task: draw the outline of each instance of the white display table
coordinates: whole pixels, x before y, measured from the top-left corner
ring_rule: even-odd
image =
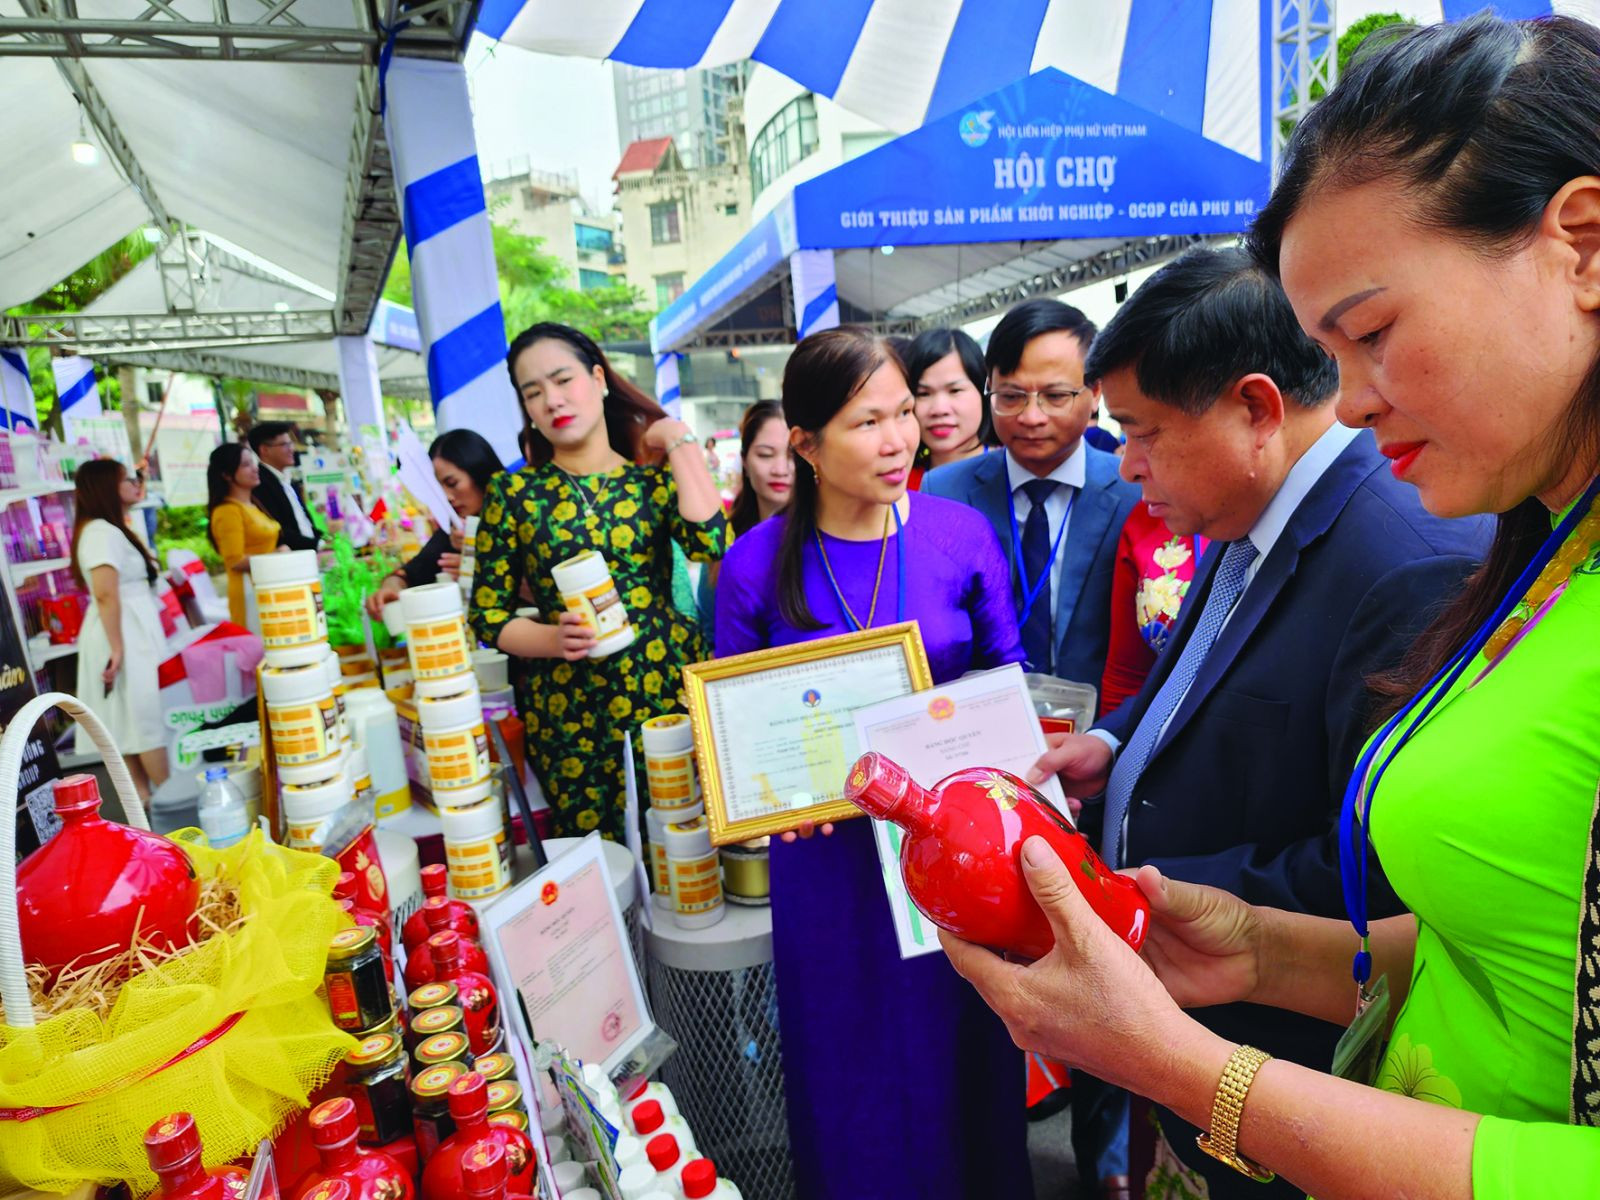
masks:
[[[784,1101],[773,965],[770,908],[727,906],[724,920],[706,929],[686,930],[673,923],[669,912],[658,908],[652,911],[653,928],[645,933],[650,998],[657,1023],[677,1040],[679,1048],[660,1071],[695,1133],[698,1146],[749,1200],[791,1200],[794,1193]]]

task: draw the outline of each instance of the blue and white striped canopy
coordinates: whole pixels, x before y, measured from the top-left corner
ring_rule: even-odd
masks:
[[[583,0],[484,0],[478,31],[528,49],[662,68],[708,67],[752,58],[892,131],[907,132],[975,97],[1052,66],[1259,161],[1263,155],[1263,38],[1270,36],[1271,0]],[[1498,0],[1492,5],[1507,18],[1547,15],[1554,9],[1600,22],[1600,0]],[[1490,5],[1490,0],[1441,0],[1435,19],[1457,19]]]

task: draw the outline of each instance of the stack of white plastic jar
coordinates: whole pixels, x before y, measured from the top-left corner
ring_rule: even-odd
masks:
[[[684,714],[668,714],[645,721],[642,730],[650,804],[645,813],[655,905],[670,911],[675,924],[688,929],[706,928],[722,920],[725,913],[719,856],[712,845],[695,761],[691,722]]]
[[[371,787],[365,754],[352,746],[344,710],[345,683],[337,657],[329,645],[316,554],[309,550],[253,556],[250,562],[264,649],[260,699],[265,710],[275,763],[287,843],[292,848],[320,852],[343,848],[327,846],[328,837],[358,798],[370,807]]]
[[[511,846],[507,836],[504,805],[494,789],[487,731],[460,589],[454,582],[444,581],[403,590],[401,596],[417,713],[432,796],[442,826],[450,889],[457,899],[480,900],[499,894],[510,885]]]

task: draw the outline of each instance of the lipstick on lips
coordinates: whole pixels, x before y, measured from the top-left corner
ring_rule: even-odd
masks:
[[[1425,446],[1425,442],[1417,441],[1380,446],[1380,452],[1391,461],[1391,472],[1397,478],[1403,478]]]
[[[570,425],[575,419],[574,415],[565,414],[552,419],[552,426],[556,429],[563,429]]]

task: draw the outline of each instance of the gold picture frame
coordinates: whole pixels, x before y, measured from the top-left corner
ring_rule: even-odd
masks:
[[[862,814],[841,796],[847,772],[858,754],[852,712],[858,707],[931,688],[931,674],[918,623],[908,622],[698,663],[684,669],[684,686],[712,843],[723,845],[793,830],[803,822],[839,821]]]

